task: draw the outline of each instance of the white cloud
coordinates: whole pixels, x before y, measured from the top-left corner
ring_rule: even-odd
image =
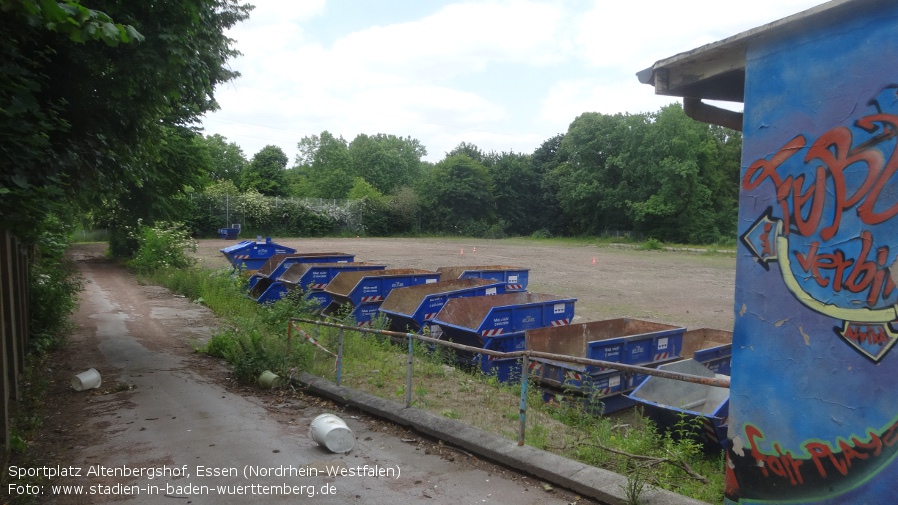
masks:
[[[244,56],[231,64],[243,76],[215,92],[223,109],[204,122],[208,133],[220,133],[241,145],[249,157],[267,144],[279,145],[293,158],[300,138],[327,130],[350,141],[360,133],[387,133],[417,138],[428,148],[430,161],[437,161],[461,141],[474,143],[484,150],[530,152],[553,135],[563,132],[574,118],[587,110],[608,113],[653,111],[676,99],[655,96],[651,88],[638,83],[634,73],[661,59],[791,14],[813,4],[808,0],[765,0],[737,5],[716,0],[597,2],[589,4],[549,1],[504,0],[457,2],[445,1],[413,5],[421,15],[389,17],[389,9],[402,9],[403,2],[378,4],[378,25],[354,19],[354,28],[342,28],[357,0],[343,0],[337,5],[318,0],[265,0],[253,12],[249,21],[230,32]]]

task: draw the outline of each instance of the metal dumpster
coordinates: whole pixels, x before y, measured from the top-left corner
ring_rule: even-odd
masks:
[[[684,422],[691,426],[701,426],[696,435],[709,449],[720,450],[725,448],[727,432],[727,421],[729,406],[729,389],[652,376],[646,379],[628,396],[644,409],[645,414],[661,428],[671,430],[676,434],[682,427]],[[723,377],[723,374],[716,374],[694,359],[687,359],[659,366],[658,369],[705,377]]]
[[[529,350],[640,366],[653,367],[679,357],[683,345],[684,327],[629,318],[618,318],[559,327],[530,330],[526,331],[526,345]],[[598,414],[610,413],[634,405],[621,393],[633,390],[645,379],[646,375],[626,373],[603,367],[577,364],[553,360],[534,358],[533,377],[544,385],[583,395],[584,408]]]
[[[240,242],[234,245],[219,249],[237,270],[258,270],[269,258],[275,254],[291,254],[296,252],[295,249],[283,246],[272,242],[270,237],[266,237],[264,241],[259,236],[256,241],[249,240]]]
[[[262,279],[267,278],[273,280],[277,279],[292,265],[298,263],[345,263],[354,261],[354,255],[340,252],[323,252],[319,253],[308,253],[276,254],[271,257],[264,263],[260,269],[252,274],[249,279],[249,285],[251,289]]]
[[[226,239],[231,240],[236,239],[240,231],[240,227],[232,227],[228,228],[219,228],[217,231],[219,239]]]
[[[346,263],[302,263],[291,265],[272,285],[271,289],[277,289],[285,293],[297,289],[306,294],[309,299],[315,300],[322,309],[328,307],[333,300],[332,296],[323,290],[336,275],[342,272],[369,271],[384,271],[387,266],[378,264],[362,262],[348,262]]]
[[[525,331],[537,328],[569,325],[574,317],[575,298],[564,298],[548,294],[517,292],[499,295],[464,298],[454,298],[447,301],[430,325],[432,336],[474,347],[506,352],[518,351],[525,349]],[[520,363],[518,359],[497,359],[478,354],[456,352],[459,361],[478,367],[485,373],[496,373],[500,381],[512,382],[520,378]]]
[[[680,355],[684,358],[692,358],[716,373],[729,376],[731,372],[732,342],[733,334],[728,331],[705,328],[686,331],[683,336],[683,346]]]
[[[410,286],[439,282],[440,273],[432,271],[413,269],[388,269],[379,271],[357,271],[339,272],[327,285],[324,291],[332,296],[332,301],[322,312],[326,315],[333,315],[338,313],[344,305],[349,305],[353,308],[348,315],[353,318],[356,324],[360,326],[370,325],[372,320],[379,314],[380,305],[393,289]]]
[[[441,275],[442,280],[464,279],[475,278],[492,280],[507,283],[506,292],[511,292],[526,291],[529,279],[529,269],[521,267],[496,265],[489,266],[465,266],[441,267],[437,270]]]
[[[411,332],[418,332],[435,316],[449,299],[453,298],[505,294],[507,283],[484,279],[464,279],[444,280],[434,283],[405,287],[392,290],[380,307],[380,312],[388,317],[390,321],[390,329],[394,331]]]

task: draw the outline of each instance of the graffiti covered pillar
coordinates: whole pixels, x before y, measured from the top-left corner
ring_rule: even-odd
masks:
[[[820,17],[798,29],[747,44],[745,56],[745,117],[738,233],[740,239],[736,278],[734,339],[726,503],[898,503],[893,487],[898,480],[898,388],[891,383],[898,378],[898,290],[896,286],[898,243],[898,2],[859,2],[839,16]]]

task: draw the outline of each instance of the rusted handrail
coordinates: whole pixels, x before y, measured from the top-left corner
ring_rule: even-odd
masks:
[[[491,356],[502,359],[524,357],[545,359],[576,364],[597,366],[632,373],[637,373],[716,387],[729,388],[730,382],[729,378],[705,377],[627,364],[534,351],[526,350],[510,352],[504,352],[463,345],[417,334],[391,331],[372,328],[352,326],[314,319],[298,318],[291,318],[290,321],[294,321],[342,329],[388,336],[405,339],[409,338],[465,351]]]

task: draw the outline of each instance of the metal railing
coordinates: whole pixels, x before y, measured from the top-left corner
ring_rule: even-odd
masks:
[[[408,346],[407,371],[405,393],[405,407],[410,409],[412,402],[412,388],[414,365],[414,342],[418,341],[502,359],[522,359],[521,369],[520,420],[518,438],[518,445],[523,447],[525,435],[530,358],[536,358],[612,369],[628,373],[636,373],[716,387],[730,388],[730,378],[706,377],[627,364],[527,350],[508,352],[503,352],[469,346],[413,333],[405,333],[366,327],[360,327],[308,318],[290,318],[288,325],[288,348],[291,344],[294,330],[311,343],[335,358],[336,385],[340,387],[342,379],[344,336],[344,330],[386,336],[407,341]],[[303,323],[339,329],[336,353],[326,349],[318,343],[317,339],[300,328],[296,323]]]
[[[19,398],[20,381],[25,365],[25,349],[28,342],[30,315],[29,298],[29,250],[14,236],[6,230],[0,230],[0,330],[3,340],[0,356],[0,372],[3,392],[0,401],[0,436],[7,452],[10,448],[10,425],[11,403]]]

